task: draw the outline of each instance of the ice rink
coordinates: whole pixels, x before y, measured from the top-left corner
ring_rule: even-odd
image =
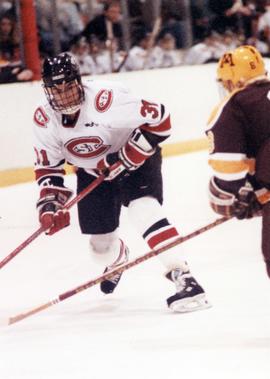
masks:
[[[178,247],[189,254],[189,263],[193,274],[206,290],[208,298],[212,305],[211,309],[185,314],[173,314],[166,308],[166,298],[174,293],[174,286],[163,277],[164,269],[157,256],[125,272],[115,294],[104,296],[96,286],[33,316],[0,330],[0,379],[173,379],[177,378],[194,379],[269,379],[270,372],[270,284],[265,272],[260,250],[260,237],[261,219],[246,221],[230,220]],[[88,248],[88,237],[81,235],[77,223],[76,209],[72,208],[72,226],[51,237],[42,235],[21,252],[0,271],[0,318],[5,318],[19,314],[55,298],[60,294],[97,276],[102,272],[101,268],[93,263]],[[169,220],[178,226],[180,232],[184,235],[213,221],[218,217],[209,207],[207,191],[209,174],[206,151],[163,159],[165,206]],[[31,183],[0,189],[0,218],[1,260],[38,228],[35,204],[38,194],[35,184]],[[123,209],[121,235],[130,248],[132,259],[149,250],[127,219],[127,214]],[[67,177],[66,184],[75,188],[75,179],[72,175]]]

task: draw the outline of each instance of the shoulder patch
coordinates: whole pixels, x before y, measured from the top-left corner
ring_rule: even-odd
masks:
[[[110,90],[103,89],[99,91],[95,98],[95,107],[98,112],[103,112],[107,111],[110,107],[113,99],[113,92],[114,91]]]
[[[42,107],[38,107],[35,112],[34,115],[34,122],[40,127],[46,128],[47,126],[45,125],[49,122],[49,118],[48,116]]]

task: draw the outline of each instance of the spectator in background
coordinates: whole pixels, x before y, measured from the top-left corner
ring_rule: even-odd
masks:
[[[208,6],[208,0],[191,0],[190,6],[192,22],[193,41],[196,43],[202,40],[207,33],[209,33],[211,22],[212,22],[213,14],[210,10]]]
[[[94,62],[96,71],[96,74],[101,74],[106,73],[107,68],[107,64],[104,62],[103,53],[106,45],[93,35],[92,35],[88,42],[89,44],[89,53]],[[81,37],[84,38],[86,37]]]
[[[250,37],[252,33],[252,23],[253,17],[256,17],[256,1],[254,0],[214,0],[209,0],[209,8],[215,15],[211,28],[220,33],[224,33],[225,30],[230,29],[236,32],[243,32],[246,38]]]
[[[269,0],[256,0],[256,9],[259,14],[261,14],[265,12],[265,8],[267,4],[267,1]]]
[[[76,60],[78,64],[80,71],[81,76],[85,75],[95,75],[97,72],[96,65],[93,59],[90,54],[90,50],[89,43],[86,41],[85,37],[83,37],[80,39],[72,45],[69,52]]]
[[[56,4],[57,4],[59,27],[59,35],[61,46],[61,50],[65,50],[69,49],[70,44],[74,37],[78,35],[83,29],[84,25],[80,14],[79,9],[76,5],[75,1],[67,0],[58,0]],[[52,24],[54,15],[53,14],[52,0],[36,0],[36,5],[37,23],[39,31],[40,43],[40,50],[46,55],[53,55],[53,24]]]
[[[48,55],[53,54],[53,45],[52,22],[52,8],[50,0],[36,0],[36,15],[37,25],[39,36],[39,49],[42,55]]]
[[[239,46],[243,43],[243,35],[234,33],[230,30],[226,30],[223,34],[219,34],[215,32],[212,33],[216,41],[216,42],[213,47],[214,54],[213,55],[214,61],[218,61],[220,58],[226,51],[233,50]]]
[[[240,9],[240,13],[238,16],[240,20],[240,26],[242,26],[242,31],[244,35],[245,39],[247,39],[255,35],[257,30],[257,22],[258,18],[261,13],[260,8],[260,2],[256,0],[242,0],[243,5]]]
[[[21,82],[29,81],[31,80],[33,76],[33,72],[29,69],[25,69],[20,63],[15,64],[0,62],[0,84],[8,83]]]
[[[211,27],[213,29],[219,33],[222,33],[227,29],[233,26],[236,20],[231,18],[230,16],[227,16],[227,12],[232,8],[234,4],[234,0],[222,0],[224,1],[216,0],[209,0],[208,4],[210,11],[212,11],[214,15],[214,18]]]
[[[265,42],[261,40],[256,36],[253,36],[248,39],[247,39],[246,43],[249,45],[253,46],[264,56],[269,56],[269,45]]]
[[[220,47],[219,36],[215,33],[211,33],[202,41],[194,45],[187,51],[185,56],[184,59],[184,63],[190,65],[202,64],[217,61],[218,58],[216,53],[220,51]]]
[[[154,5],[145,0],[127,0],[128,9],[128,13],[130,18],[129,23],[130,27],[131,45],[133,45],[137,40],[137,32],[140,34],[141,29],[146,27],[147,24],[150,24],[150,22],[147,22],[148,15],[146,14],[145,16],[146,9],[147,7],[147,12],[151,12],[152,8],[149,9],[149,5]],[[151,14],[151,21],[155,21],[153,20],[152,12]]]
[[[89,43],[90,50],[90,54],[95,64],[96,74],[102,74],[114,72],[118,72],[122,64],[124,58],[125,60],[125,55],[120,51],[118,49],[117,39],[113,39],[109,49],[107,47],[105,42],[100,40],[93,35],[92,36]]]
[[[77,0],[73,3],[75,3],[79,10],[80,15],[84,26],[92,19],[103,12],[104,7],[104,3],[106,3],[106,0],[90,0],[92,1],[84,0]]]
[[[261,14],[258,19],[257,30],[257,34],[259,37],[259,39],[266,43],[269,47],[270,45],[270,1],[268,0],[267,0],[264,9],[264,13]]]
[[[119,40],[120,47],[122,47],[122,27],[120,22],[121,18],[121,7],[119,1],[114,0],[104,5],[104,12],[100,15],[97,16],[87,24],[83,31],[82,30],[81,36],[84,36],[89,41],[93,35],[103,42],[110,41],[115,38]]]
[[[79,11],[79,7],[77,6],[75,1],[67,0],[57,0],[58,11],[58,15],[60,31],[60,39],[62,47],[62,50],[66,50],[69,48],[70,44],[74,37],[81,33],[84,28],[84,25]]]
[[[188,17],[187,12],[187,8],[186,1],[182,0],[162,0],[161,6],[161,10],[162,26],[159,34],[158,39],[162,38],[165,34],[169,33],[174,36],[176,43],[176,48],[178,49],[186,47],[186,25],[185,21]]]
[[[20,60],[19,43],[19,37],[17,29],[16,22],[11,16],[3,15],[0,19],[0,60],[10,62],[14,62]]]
[[[134,46],[130,50],[124,66],[125,70],[128,71],[140,70],[153,68],[153,62],[151,54],[152,52],[152,43],[151,34],[149,31],[142,29],[139,34],[137,30],[137,40]]]
[[[14,6],[13,1],[0,1],[0,17],[4,15],[9,15],[13,16],[15,12],[14,11]]]
[[[20,56],[19,41],[19,37],[16,22],[14,18],[7,14],[3,14],[0,19],[0,84],[6,83],[10,83],[23,81],[27,81],[31,80],[33,76],[33,72],[25,68],[21,62]]]
[[[153,68],[163,68],[177,66],[181,64],[182,63],[180,50],[176,48],[175,38],[169,33],[167,33],[161,38],[159,40],[157,44],[153,49],[151,53],[151,59],[153,63]]]

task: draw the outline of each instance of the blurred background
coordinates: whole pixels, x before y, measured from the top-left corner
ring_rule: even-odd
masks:
[[[0,0],[0,83],[6,83],[39,80],[42,62],[45,57],[68,51],[78,59],[82,75],[93,75],[178,66],[202,64],[217,61],[224,52],[244,43],[254,45],[265,57],[270,55],[270,0],[76,0]]]

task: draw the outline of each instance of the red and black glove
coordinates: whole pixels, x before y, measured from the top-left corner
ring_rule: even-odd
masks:
[[[124,172],[129,172],[133,171],[137,169],[144,164],[145,161],[155,153],[155,148],[153,148],[146,138],[139,129],[135,129],[126,143],[118,152],[108,154],[107,156],[99,161],[97,165],[97,169],[107,176],[108,180],[112,180],[119,175]],[[115,169],[111,169],[111,166],[117,162],[121,162],[118,166],[116,165]]]
[[[40,193],[40,197],[37,203],[37,208],[39,212],[39,220],[42,227],[46,232],[47,235],[52,235],[70,224],[70,216],[69,212],[65,207],[66,203],[72,195],[73,191],[67,188],[63,187],[43,187]]]

